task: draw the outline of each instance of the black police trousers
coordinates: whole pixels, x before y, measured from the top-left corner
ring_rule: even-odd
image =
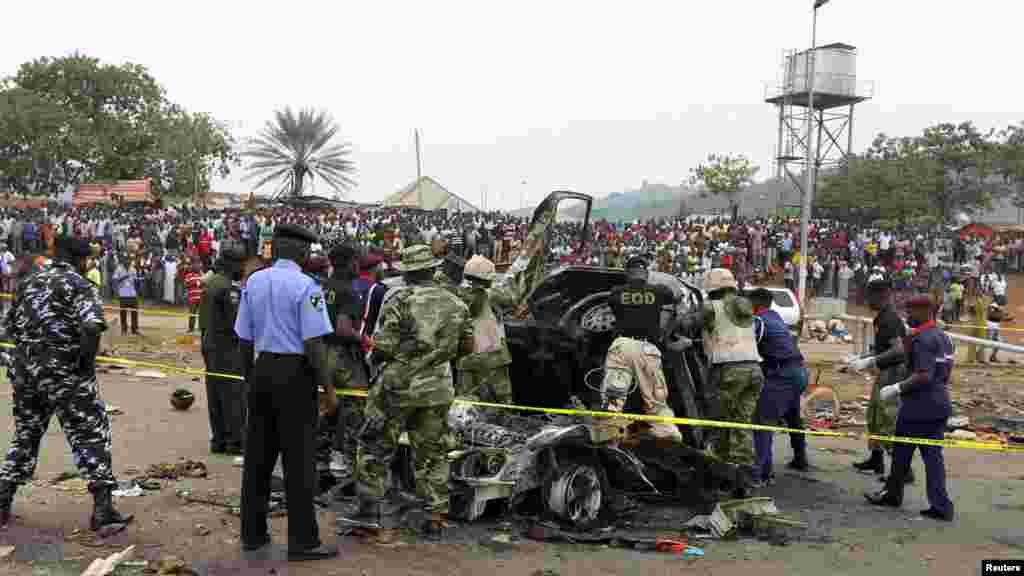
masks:
[[[280,454],[283,466],[288,516],[288,548],[296,552],[321,545],[313,500],[317,479],[314,474],[314,434],[318,416],[317,393],[312,372],[304,356],[296,354],[277,354],[263,352],[258,358],[248,384],[247,427],[241,497],[241,534],[243,544],[256,544],[262,542],[267,531],[267,516],[271,475]]]

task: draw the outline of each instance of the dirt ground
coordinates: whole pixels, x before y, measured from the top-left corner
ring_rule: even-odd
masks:
[[[189,562],[198,573],[216,574],[244,567],[246,573],[311,574],[483,574],[527,576],[586,574],[723,574],[755,567],[762,574],[873,574],[886,573],[956,575],[979,573],[981,559],[1024,557],[1024,457],[954,448],[945,452],[949,491],[957,507],[957,521],[945,525],[921,518],[917,512],[925,507],[922,462],[915,456],[918,484],[908,489],[903,511],[867,507],[861,494],[880,486],[874,477],[857,474],[849,465],[864,453],[863,442],[843,439],[811,438],[811,473],[781,473],[789,451],[786,438],[776,438],[777,484],[765,490],[783,513],[808,523],[809,528],[785,548],[757,540],[693,542],[704,549],[705,557],[687,560],[671,554],[604,546],[542,543],[527,539],[518,524],[491,517],[469,526],[455,526],[441,542],[407,538],[387,548],[335,536],[332,511],[319,512],[323,541],[340,543],[340,559],[301,565],[280,563],[286,538],[285,518],[272,518],[275,561],[265,564],[243,559],[239,551],[239,520],[227,507],[185,502],[180,491],[237,499],[241,475],[228,456],[209,456],[204,386],[200,378],[166,371],[148,377],[143,369],[110,369],[100,375],[101,396],[116,411],[112,417],[115,470],[124,481],[153,465],[189,459],[206,463],[208,478],[161,481],[161,489],[115,499],[121,510],[136,514],[136,522],[124,532],[103,542],[86,530],[92,500],[73,479],[56,485],[50,481],[75,467],[59,426],[52,421],[39,461],[35,482],[20,491],[15,502],[16,524],[0,541],[14,551],[0,547],[0,571],[17,574],[78,574],[90,561],[136,545],[135,559],[158,560],[172,555]],[[961,413],[973,419],[996,415],[1024,417],[1024,375],[1018,366],[958,366],[952,387]],[[144,315],[141,339],[115,336],[104,344],[109,354],[184,367],[202,368],[196,345],[183,337],[186,319]],[[853,348],[848,345],[807,342],[801,345],[821,386],[833,387],[842,402],[838,423],[854,431],[863,419],[861,404],[869,383],[866,377],[839,372],[836,361]],[[689,512],[671,507],[647,507],[641,515],[648,529],[667,537],[679,537]],[[171,408],[168,397],[176,387],[187,387],[196,394],[196,405],[182,413]],[[1024,277],[1013,277],[1010,303],[1024,303]],[[0,412],[10,414],[11,389],[0,385]],[[0,430],[0,443],[9,443],[14,424],[9,417]],[[120,573],[141,573],[140,566],[119,569]]]

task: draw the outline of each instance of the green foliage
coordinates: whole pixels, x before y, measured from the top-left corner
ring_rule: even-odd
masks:
[[[893,138],[880,133],[864,153],[850,157],[839,171],[821,176],[816,193],[816,206],[864,223],[879,221],[891,223],[949,222],[960,212],[977,212],[990,208],[993,200],[1009,193],[1007,182],[1010,175],[1007,144],[996,139],[994,131],[982,134],[970,121],[959,124],[944,123],[927,128],[919,136]],[[1015,137],[1004,131],[1003,140]],[[1024,163],[1020,163],[1020,173],[1024,174]]]
[[[204,114],[192,115],[167,101],[164,90],[143,66],[133,64],[111,65],[78,53],[67,57],[38,59],[21,65],[15,75],[0,84],[0,185],[20,193],[56,195],[85,181],[109,181],[152,177],[156,192],[175,192],[189,186],[190,191],[207,186],[212,169],[225,176],[237,158],[232,150],[234,143],[226,127]]]
[[[291,108],[275,111],[274,119],[266,123],[264,130],[244,156],[252,160],[247,178],[256,179],[255,189],[270,183],[276,183],[279,194],[287,194],[293,197],[300,197],[308,179],[312,182],[319,178],[325,181],[330,187],[344,196],[356,185],[351,176],[355,173],[355,164],[349,158],[351,151],[349,143],[334,139],[339,135],[340,127],[325,111],[304,109],[296,113]]]
[[[708,156],[707,161],[690,170],[690,185],[699,186],[703,194],[724,195],[728,200],[731,213],[734,219],[738,212],[740,196],[743,189],[751,184],[754,176],[760,168],[753,165],[749,159],[741,155],[724,155],[712,154]]]

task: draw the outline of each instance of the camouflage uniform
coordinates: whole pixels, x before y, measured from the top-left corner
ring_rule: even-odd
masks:
[[[417,496],[423,500],[427,508],[438,513],[447,513],[449,468],[446,456],[449,445],[447,414],[454,399],[454,391],[451,363],[457,356],[462,339],[472,335],[468,307],[444,288],[428,283],[397,289],[382,305],[375,335],[375,354],[386,361],[375,384],[371,387],[365,409],[366,422],[359,437],[356,478],[361,502],[382,502],[388,493],[388,474],[397,452],[400,434],[407,429],[413,454]],[[402,272],[423,270],[436,265],[427,246],[417,245],[402,250]]]
[[[90,491],[117,486],[112,467],[110,422],[103,403],[97,398],[96,374],[84,374],[78,369],[80,326],[87,323],[106,329],[103,307],[97,287],[80,275],[67,263],[57,262],[25,279],[18,288],[18,299],[8,312],[6,319],[8,334],[17,346],[12,363],[10,379],[13,384],[15,428],[13,441],[0,472],[0,480],[20,485],[30,480],[34,474],[41,442],[52,416],[56,415],[70,445],[82,478],[88,482]]]
[[[514,303],[504,289],[482,285],[474,288],[459,288],[456,293],[468,307],[473,325],[474,343],[474,352],[460,359],[457,365],[459,371],[456,392],[459,397],[498,403],[509,403],[512,399],[512,388],[510,372],[512,358],[507,344],[501,310],[496,305]],[[464,277],[488,283],[492,282],[495,276],[494,263],[481,256],[475,256],[466,263]]]

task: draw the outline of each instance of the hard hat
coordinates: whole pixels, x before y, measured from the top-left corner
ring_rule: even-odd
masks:
[[[702,285],[703,289],[708,292],[725,288],[737,288],[737,282],[733,274],[730,270],[723,268],[715,268],[710,270],[704,275]]]
[[[479,255],[475,255],[466,262],[462,275],[485,281],[493,281],[496,275],[495,265],[491,260]]]

